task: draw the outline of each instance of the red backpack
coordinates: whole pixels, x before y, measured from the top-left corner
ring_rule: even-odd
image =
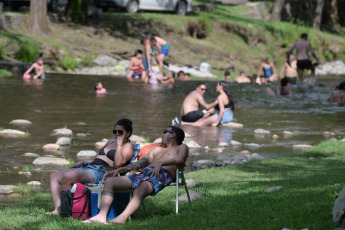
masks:
[[[89,189],[84,185],[80,183],[76,183],[73,187],[76,186],[75,192],[74,193],[68,190],[66,191],[62,191],[61,194],[61,209],[60,216],[65,217],[79,218],[84,219],[89,217],[91,212],[90,199],[90,195],[91,193]],[[74,190],[72,187],[72,191]]]

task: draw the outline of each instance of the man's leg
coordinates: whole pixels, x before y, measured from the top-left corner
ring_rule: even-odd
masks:
[[[102,194],[101,204],[100,211],[97,215],[83,222],[84,223],[88,223],[97,222],[106,223],[107,214],[112,203],[114,198],[113,199],[114,193],[115,193],[123,191],[127,191],[131,189],[132,187],[132,183],[130,179],[126,176],[122,176],[118,177],[108,178],[105,182]]]
[[[133,196],[131,200],[128,204],[125,210],[118,216],[109,222],[114,223],[125,223],[128,218],[137,210],[138,210],[142,203],[145,198],[149,195],[153,193],[153,188],[150,182],[147,181],[143,181],[138,188],[134,190],[134,192]]]
[[[163,63],[165,55],[166,54],[159,54],[157,57],[159,63],[157,64],[159,64],[160,72],[162,72],[163,67]]]
[[[298,72],[298,87],[301,87],[303,83],[304,79],[304,69],[299,69],[297,70]]]

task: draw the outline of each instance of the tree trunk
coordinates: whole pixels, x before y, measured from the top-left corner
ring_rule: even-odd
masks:
[[[273,8],[271,17],[271,21],[280,21],[281,19],[281,12],[285,2],[285,0],[275,0],[275,3]]]
[[[330,1],[325,1],[324,9],[322,17],[322,23],[331,28],[337,24],[338,11],[337,10],[337,0],[328,0]]]
[[[317,0],[317,4],[315,12],[315,16],[313,26],[314,29],[320,30],[320,26],[322,18],[322,14],[324,5],[324,0]]]
[[[29,28],[30,28],[32,32],[39,34],[46,34],[51,32],[51,28],[50,30],[48,23],[47,10],[47,0],[31,0],[30,3],[30,13]]]

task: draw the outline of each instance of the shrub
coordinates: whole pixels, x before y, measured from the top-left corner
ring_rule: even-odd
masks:
[[[75,69],[77,65],[77,61],[75,60],[73,55],[67,54],[69,55],[66,55],[61,59],[58,61],[57,65],[65,69],[68,69],[75,70]]]
[[[4,69],[0,69],[0,77],[9,77],[13,75],[12,72],[10,72]]]
[[[80,62],[81,65],[84,66],[92,66],[93,64],[93,55],[89,54],[87,55],[82,57],[81,61]]]
[[[33,193],[33,186],[29,186],[25,184],[19,183],[15,188],[14,186],[13,191],[16,193],[23,195],[29,194]]]
[[[4,58],[6,55],[6,48],[4,43],[0,43],[0,60],[4,60]]]
[[[73,22],[82,22],[84,19],[84,15],[81,9],[82,8],[82,4],[83,0],[75,0],[71,2],[70,11],[70,17]]]
[[[34,62],[38,56],[39,54],[38,50],[39,48],[37,45],[29,42],[23,42],[15,54],[15,58],[20,61],[25,62]]]

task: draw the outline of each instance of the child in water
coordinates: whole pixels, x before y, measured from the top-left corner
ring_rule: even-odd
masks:
[[[23,75],[23,79],[27,79],[25,80],[31,79],[30,71],[34,70],[35,74],[33,77],[33,79],[39,79],[39,78],[43,80],[44,78],[45,80],[44,66],[43,62],[43,58],[42,57],[38,57],[36,60],[36,62],[31,65],[28,69]]]
[[[103,95],[107,94],[107,90],[104,88],[103,87],[102,82],[96,82],[94,87],[96,95],[100,95],[105,94]]]

